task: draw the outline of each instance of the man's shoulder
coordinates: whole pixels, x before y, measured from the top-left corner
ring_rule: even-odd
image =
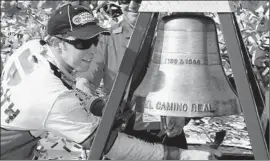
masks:
[[[107,46],[107,47],[112,45],[116,43],[117,43],[117,39],[118,35],[111,33],[110,35],[106,34],[104,34],[100,35],[99,41],[97,47],[101,47],[103,48]]]

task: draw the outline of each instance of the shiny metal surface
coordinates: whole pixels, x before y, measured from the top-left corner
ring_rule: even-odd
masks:
[[[186,15],[178,14],[164,17],[159,24],[151,60],[145,76],[142,82],[135,92],[134,95],[143,100],[141,104],[136,105],[144,108],[144,112],[155,115],[189,117],[222,116],[236,114],[240,113],[240,106],[238,98],[235,92],[231,87],[225,75],[221,62],[219,51],[215,22],[210,18],[200,15]]]
[[[149,0],[145,1],[142,1],[141,6],[140,4],[139,12],[186,12],[184,13],[191,12],[221,12],[225,13],[226,12],[228,13],[233,12],[236,10],[231,1],[212,1],[206,0],[208,1],[203,0],[195,1],[196,0],[182,1],[177,1],[173,0],[173,1],[168,0],[164,1],[154,1]]]

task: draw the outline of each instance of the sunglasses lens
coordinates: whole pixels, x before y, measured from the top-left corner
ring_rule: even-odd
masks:
[[[73,46],[78,49],[83,49],[84,48],[82,44],[80,43],[78,43]]]
[[[74,44],[75,48],[80,49],[89,49],[90,48],[92,44],[92,40],[81,40],[77,39],[76,41],[78,41]]]
[[[94,38],[86,40],[79,39],[71,40],[70,40],[59,38],[60,39],[65,42],[72,45],[77,49],[84,50],[84,49],[88,49],[93,45],[91,44],[96,44],[98,40],[97,36],[96,38],[95,36]]]

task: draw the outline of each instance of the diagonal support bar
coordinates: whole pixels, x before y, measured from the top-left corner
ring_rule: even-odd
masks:
[[[245,67],[245,63],[243,59],[243,54],[241,50],[241,44],[239,38],[237,34],[239,32],[236,27],[237,23],[235,20],[234,14],[230,13],[218,13],[225,41],[229,55],[230,60],[233,72],[239,98],[243,110],[244,116],[252,146],[254,156],[256,160],[269,160],[269,155],[264,137],[262,126],[260,120],[252,92],[252,90],[249,83],[248,78]]]
[[[112,128],[114,123],[115,118],[118,108],[120,105],[122,100],[125,95],[125,91],[130,80],[136,60],[139,54],[138,54],[141,48],[142,43],[143,44],[148,32],[149,26],[153,26],[150,24],[154,23],[153,19],[157,13],[139,13],[138,19],[133,32],[127,48],[124,55],[120,68],[115,80],[111,91],[108,98],[103,115],[91,148],[90,151],[88,160],[98,160],[102,159],[104,148],[105,148]]]

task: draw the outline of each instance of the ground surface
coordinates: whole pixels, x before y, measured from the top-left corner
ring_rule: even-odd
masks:
[[[244,118],[241,116],[234,115],[232,116],[221,117],[211,118],[204,118],[200,121],[196,121],[192,120],[184,129],[185,130],[188,143],[193,145],[196,144],[205,144],[210,143],[209,138],[214,139],[215,133],[223,129],[227,131],[225,139],[222,145],[225,146],[231,146],[226,148],[220,148],[225,152],[231,153],[232,152],[245,154],[251,154],[251,147],[246,126],[244,122]],[[44,149],[44,152],[40,158],[40,159],[67,160],[72,160],[85,159],[88,152],[83,150],[80,146],[74,143],[68,141],[60,137],[58,137],[50,133],[47,137],[41,140],[41,144]],[[240,147],[245,149],[242,150],[235,147]]]

